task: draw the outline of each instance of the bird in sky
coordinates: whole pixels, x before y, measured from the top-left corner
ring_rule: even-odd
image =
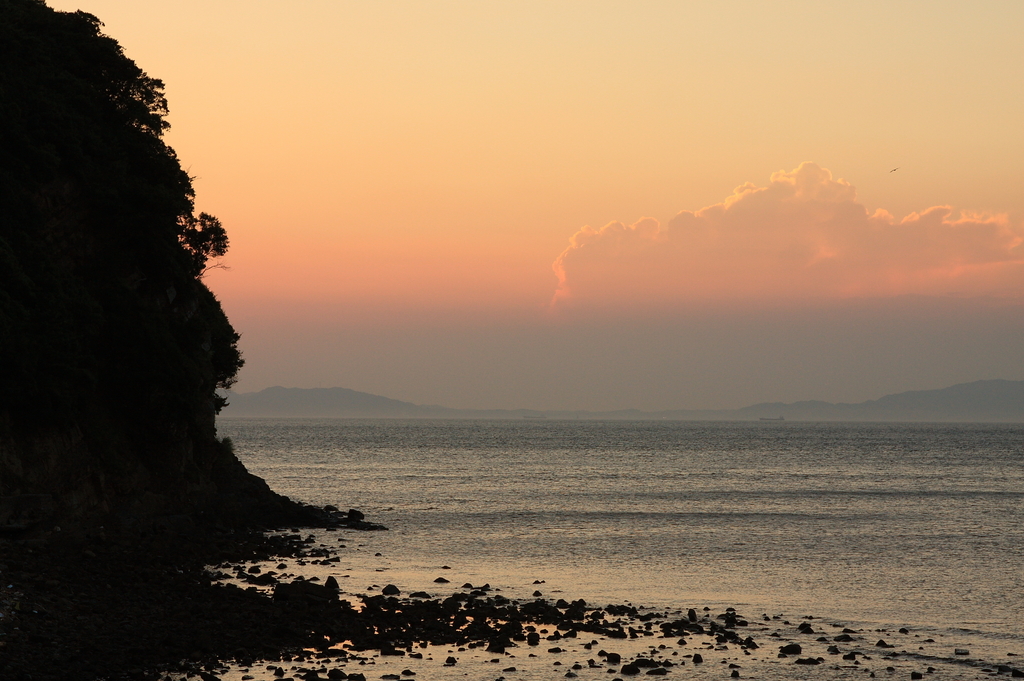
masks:
[[[900,169],[897,167],[890,170],[890,173],[895,172]]]

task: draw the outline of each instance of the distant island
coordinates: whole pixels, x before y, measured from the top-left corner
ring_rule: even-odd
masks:
[[[791,421],[980,422],[1024,423],[1024,382],[996,379],[959,384],[941,389],[903,392],[860,403],[832,403],[821,401],[780,402],[762,403],[734,410],[680,410],[650,411],[632,410],[594,411],[457,409],[433,405],[421,405],[343,388],[324,388],[308,389],[273,387],[257,392],[227,394],[228,404],[221,414],[226,417],[392,418],[522,419],[665,420],[773,421],[783,423]]]

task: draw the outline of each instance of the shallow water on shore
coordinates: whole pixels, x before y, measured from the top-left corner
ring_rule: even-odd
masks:
[[[659,608],[733,606],[750,617],[781,614],[795,621],[806,614],[864,630],[910,628],[920,639],[935,638],[933,657],[951,657],[954,648],[965,648],[993,663],[1013,664],[1012,651],[1024,656],[1020,619],[1024,604],[1024,428],[986,425],[601,422],[579,421],[434,421],[221,419],[219,433],[232,438],[241,460],[276,490],[305,502],[358,508],[391,531],[317,537],[323,544],[346,545],[332,571],[351,595],[393,582],[405,593],[421,590],[440,596],[434,578],[499,586],[509,598],[530,598],[532,593],[603,603],[629,602]]]

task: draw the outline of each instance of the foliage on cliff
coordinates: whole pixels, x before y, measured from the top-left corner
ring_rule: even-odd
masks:
[[[227,250],[227,236],[216,217],[194,213],[194,191],[173,150],[163,140],[168,109],[162,82],[142,72],[92,14],[56,12],[37,0],[0,0],[0,443],[0,493],[27,492],[63,476],[70,486],[87,484],[69,479],[60,459],[74,450],[81,461],[78,476],[93,477],[92,487],[107,485],[121,473],[134,484],[157,485],[160,478],[198,479],[218,456],[213,419],[220,406],[215,389],[230,386],[242,363],[235,333],[214,296],[199,279],[210,260]],[[40,444],[46,438],[64,441],[63,454]]]

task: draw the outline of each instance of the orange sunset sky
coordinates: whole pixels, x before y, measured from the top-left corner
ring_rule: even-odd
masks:
[[[148,74],[164,80],[170,105],[168,141],[195,180],[197,208],[220,217],[232,239],[226,267],[206,276],[240,334],[246,362],[236,389],[341,386],[419,403],[485,408],[618,409],[732,408],[767,400],[862,401],[890,393],[989,378],[1024,379],[1024,1],[714,2],[455,2],[203,0],[49,0],[54,9],[90,11]]]

